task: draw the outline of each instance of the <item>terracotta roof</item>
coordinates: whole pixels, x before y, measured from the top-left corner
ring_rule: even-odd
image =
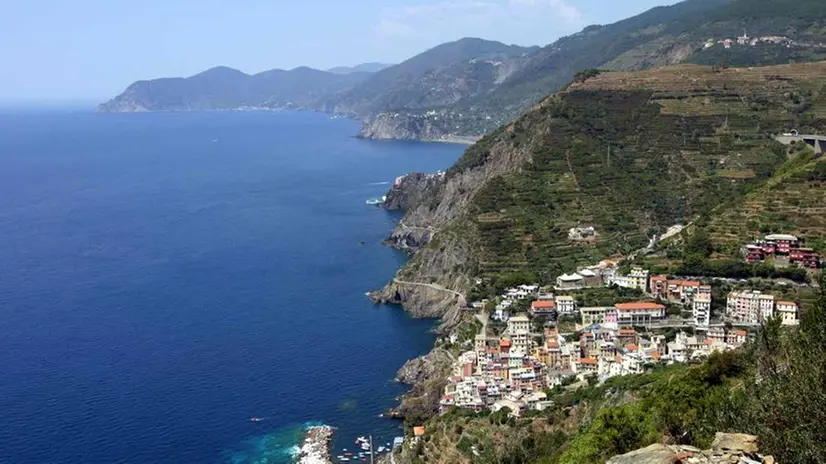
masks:
[[[683,286],[692,286],[697,287],[695,286],[699,286],[702,284],[698,281],[683,281]]]
[[[413,428],[414,436],[420,436],[424,435],[425,431],[425,427],[423,426],[414,426]]]
[[[778,300],[777,305],[791,305],[796,306],[798,305],[794,302],[784,301],[779,301]]]
[[[667,277],[663,275],[658,275],[660,276],[652,276],[650,279],[650,280],[655,281],[666,281],[667,279]]]
[[[707,340],[704,340],[704,344],[707,345],[709,345],[713,342],[709,339],[705,339]]]
[[[579,361],[580,363],[587,364],[597,364],[597,359],[593,358],[580,358]]]
[[[551,309],[555,308],[556,305],[554,301],[549,300],[546,300],[542,301],[536,301],[532,302],[531,308],[534,309]]]
[[[501,341],[500,339],[500,347],[507,347],[511,346],[511,342],[510,341],[506,339],[502,339]]]
[[[625,348],[629,351],[635,351],[637,348],[638,347],[634,344],[630,344]]]
[[[657,360],[658,360],[662,357],[660,355],[657,351],[653,351],[651,355],[652,359]]]
[[[550,348],[559,348],[559,343],[554,341],[550,341],[547,343],[547,347]]]
[[[663,305],[652,302],[634,302],[630,303],[620,303],[614,305],[617,310],[633,310],[656,309],[666,309]]]
[[[747,332],[744,330],[737,330],[733,333],[735,333],[735,335],[743,336],[747,335]]]
[[[621,334],[626,334],[624,335],[631,334],[636,334],[636,332],[634,329],[628,328],[623,328],[619,330],[620,335]]]
[[[614,361],[618,363],[621,363],[622,361],[622,357],[620,356],[615,356]]]

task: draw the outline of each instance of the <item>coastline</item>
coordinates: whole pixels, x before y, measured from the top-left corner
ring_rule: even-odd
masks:
[[[352,137],[368,140],[379,141],[385,140],[390,141],[413,141],[427,143],[444,143],[471,146],[483,137],[481,136],[472,136],[448,135],[436,138],[432,137],[364,137],[363,132],[367,122],[353,115],[320,110],[318,109],[294,107],[288,108],[246,107],[218,109],[186,109],[152,110],[141,107],[133,109],[121,111],[105,111],[100,109],[100,104],[92,110],[97,113],[115,114],[172,113],[213,112],[280,112],[284,111],[307,112],[311,112],[330,116],[331,118],[342,119],[348,119],[361,124],[363,128]]]
[[[325,425],[309,426],[306,431],[305,437],[299,449],[296,462],[299,464],[332,464],[330,449],[330,445],[334,431],[333,427]]]

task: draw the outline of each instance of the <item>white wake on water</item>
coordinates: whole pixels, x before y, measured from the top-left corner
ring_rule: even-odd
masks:
[[[388,181],[384,181],[386,182],[376,182],[368,184],[368,185],[372,186],[383,185],[388,185],[391,183]]]

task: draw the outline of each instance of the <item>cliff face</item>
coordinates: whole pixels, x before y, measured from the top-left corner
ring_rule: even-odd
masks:
[[[433,114],[406,112],[408,113],[383,112],[369,118],[363,124],[359,137],[380,140],[413,140],[460,143],[473,143],[479,136],[469,135],[463,132],[461,136],[457,134],[451,121],[455,118],[447,115],[440,116]]]
[[[421,200],[426,192],[431,189],[444,180],[443,173],[434,174],[414,172],[401,177],[397,181],[387,194],[386,199],[382,206],[388,210],[408,210],[418,204]]]

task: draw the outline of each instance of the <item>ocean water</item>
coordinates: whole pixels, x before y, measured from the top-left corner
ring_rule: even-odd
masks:
[[[102,115],[90,113],[26,112],[0,115],[0,463],[288,463],[307,423],[323,423],[338,427],[334,452],[353,447],[354,437],[372,432],[380,444],[399,434],[399,423],[378,417],[405,388],[392,381],[396,370],[407,359],[426,352],[433,343],[432,322],[411,320],[400,308],[372,305],[363,294],[390,280],[406,256],[381,244],[399,216],[364,204],[367,198],[382,195],[396,176],[415,170],[433,171],[451,166],[464,147],[454,145],[365,141],[352,138],[357,124],[310,113],[213,113]]]

